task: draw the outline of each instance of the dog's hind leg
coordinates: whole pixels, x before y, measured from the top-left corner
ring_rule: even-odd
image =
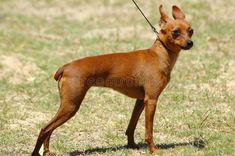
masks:
[[[87,89],[84,85],[80,85],[79,80],[74,78],[69,79],[63,78],[61,78],[60,83],[59,81],[61,87],[60,90],[61,99],[61,103],[60,107],[58,111],[51,121],[44,127],[41,130],[34,150],[32,154],[33,156],[35,155],[39,155],[39,151],[44,141],[45,148],[44,149],[44,153],[49,152],[49,141],[51,133],[58,127],[60,126],[68,120],[73,116],[74,116],[77,111],[78,110],[83,99],[87,91]]]
[[[50,139],[52,132],[49,134],[48,135],[45,140],[43,144],[44,145],[44,149],[43,152],[44,150],[43,155],[47,154],[45,153],[50,153],[49,149],[49,145]]]
[[[134,132],[139,118],[144,108],[144,101],[142,100],[137,99],[134,107],[130,121],[127,129],[125,134],[127,135],[128,139],[128,147],[131,148],[138,148],[134,141]]]

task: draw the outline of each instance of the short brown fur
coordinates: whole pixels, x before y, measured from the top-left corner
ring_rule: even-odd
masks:
[[[161,29],[158,37],[152,47],[148,49],[129,52],[127,53],[118,53],[89,57],[77,60],[76,60],[61,67],[56,73],[54,77],[58,82],[61,99],[61,104],[58,111],[54,117],[46,126],[41,129],[35,148],[32,154],[34,156],[39,155],[39,151],[43,143],[44,145],[44,154],[49,153],[49,143],[50,137],[53,131],[75,115],[81,104],[85,95],[89,88],[93,86],[104,87],[108,87],[118,91],[129,97],[137,99],[126,133],[128,140],[128,146],[135,149],[137,146],[134,141],[134,131],[140,115],[145,108],[145,137],[150,153],[156,152],[157,149],[153,141],[153,122],[156,105],[159,96],[170,80],[171,73],[181,49],[190,49],[193,45],[191,39],[193,31],[189,23],[185,19],[184,13],[176,6],[172,6],[172,12],[174,19],[169,18],[161,5],[159,9],[161,15],[160,22]]]

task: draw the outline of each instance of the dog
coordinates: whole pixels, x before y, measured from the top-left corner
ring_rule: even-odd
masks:
[[[172,12],[173,18],[170,18],[166,13],[161,4],[159,8],[160,14],[160,31],[153,45],[148,49],[135,51],[124,53],[117,53],[88,57],[76,60],[64,65],[55,73],[54,77],[58,82],[58,86],[60,94],[61,102],[60,108],[56,114],[46,126],[42,128],[39,135],[32,155],[37,156],[43,143],[44,145],[44,154],[50,153],[49,146],[50,137],[53,131],[71,118],[78,110],[87,92],[92,86],[101,87],[106,87],[111,88],[129,97],[137,99],[136,101],[129,124],[126,131],[128,143],[128,147],[133,148],[137,148],[134,139],[134,132],[139,118],[143,110],[145,109],[145,139],[150,153],[158,152],[158,150],[153,141],[153,123],[157,100],[159,96],[170,80],[171,72],[180,53],[181,49],[186,50],[190,49],[193,45],[193,41],[191,39],[193,34],[193,30],[189,22],[185,19],[185,15],[181,9],[176,6],[172,6]]]

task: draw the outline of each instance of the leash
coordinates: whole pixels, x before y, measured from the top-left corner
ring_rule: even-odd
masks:
[[[153,32],[157,34],[157,37],[159,33],[158,32],[156,29],[151,23],[145,15],[138,5],[135,1],[136,0],[132,0],[135,5],[140,12],[143,16],[150,26]]]
[[[145,15],[138,5],[135,1],[136,0],[132,0],[134,4],[135,4],[137,8],[143,16],[150,26],[152,30],[157,36],[157,41],[158,39],[166,50],[167,48],[167,51],[171,51],[163,42],[160,38],[159,35],[159,33],[156,29],[151,23]]]

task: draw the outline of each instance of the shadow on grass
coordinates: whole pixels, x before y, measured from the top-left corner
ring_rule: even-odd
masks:
[[[87,155],[95,153],[99,153],[100,154],[110,151],[115,151],[113,152],[124,149],[128,149],[127,145],[117,145],[119,146],[109,147],[99,147],[88,149],[84,151],[74,151],[69,153],[69,156]],[[201,139],[195,139],[195,140],[187,142],[174,143],[164,144],[156,144],[156,146],[160,149],[165,149],[174,148],[180,146],[192,146],[200,149],[205,147],[205,142]],[[147,146],[145,143],[140,143],[136,145],[138,145],[139,149],[143,149],[148,147]]]

